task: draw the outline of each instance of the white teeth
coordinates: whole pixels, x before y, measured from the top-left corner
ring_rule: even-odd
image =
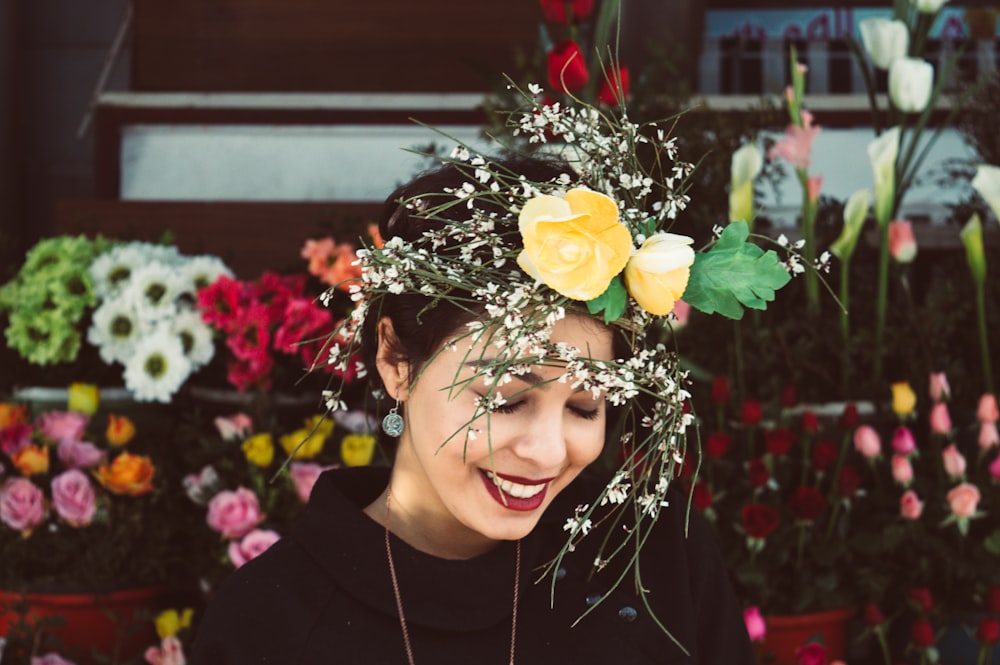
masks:
[[[546,483],[535,485],[524,485],[500,478],[490,471],[486,471],[487,475],[501,491],[513,497],[523,499],[532,497],[544,490]]]

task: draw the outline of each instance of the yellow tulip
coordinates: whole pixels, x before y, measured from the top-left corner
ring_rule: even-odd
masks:
[[[892,398],[892,408],[895,414],[901,418],[908,416],[915,410],[916,404],[916,395],[909,383],[904,381],[891,384]]]
[[[660,316],[668,314],[673,308],[676,300],[683,295],[695,257],[694,251],[690,246],[693,242],[693,238],[669,233],[657,233],[647,239],[636,253],[629,261],[625,269],[625,281],[628,292],[645,310],[654,315]]]
[[[18,469],[23,476],[29,476],[47,473],[49,469],[50,460],[49,455],[49,451],[48,447],[31,444],[19,450],[11,456],[11,461]]]
[[[567,192],[563,198],[549,195],[540,195],[528,201],[519,213],[519,228],[525,248],[517,257],[517,263],[526,273],[564,296],[577,300],[586,301],[600,296],[626,265],[633,246],[631,232],[619,220],[619,210],[615,200],[597,192],[576,188]]]
[[[260,433],[250,437],[244,441],[241,447],[248,462],[262,468],[266,468],[272,463],[274,455],[274,447],[272,437],[270,433]]]
[[[99,390],[96,385],[77,382],[70,385],[68,389],[68,410],[78,412],[87,415],[93,415],[97,411],[100,401]]]
[[[305,427],[311,431],[315,428],[317,433],[324,438],[328,438],[333,433],[335,425],[334,421],[322,414],[309,417],[305,422]]]
[[[303,428],[282,436],[279,441],[286,454],[291,456],[295,459],[312,459],[322,451],[325,443],[326,438],[318,433],[312,433],[311,429]]]
[[[367,434],[350,434],[345,436],[341,443],[341,458],[345,466],[351,467],[356,466],[364,466],[369,464],[373,456],[375,444],[375,440],[374,436]]]
[[[160,613],[154,620],[157,633],[162,640],[175,635],[182,629],[190,626],[193,614],[193,609],[187,608],[179,612],[175,609],[171,608]]]
[[[729,221],[745,221],[749,224],[753,217],[754,198],[753,185],[755,179],[761,172],[763,165],[763,159],[760,151],[754,143],[748,143],[734,152],[731,162],[731,176],[729,206]]]
[[[120,447],[129,443],[134,437],[136,433],[136,429],[132,420],[125,416],[121,416],[113,414],[109,414],[106,432],[106,437],[109,444],[116,447]]]

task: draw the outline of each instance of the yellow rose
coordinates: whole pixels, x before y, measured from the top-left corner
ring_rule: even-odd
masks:
[[[312,459],[322,451],[326,439],[318,432],[312,434],[312,429],[303,428],[284,435],[280,439],[280,444],[286,453],[296,459]]]
[[[649,237],[628,263],[625,269],[625,281],[628,292],[647,312],[659,316],[665,315],[672,311],[675,301],[683,295],[695,257],[694,250],[689,246],[694,242],[690,237],[667,233],[658,233]]]
[[[341,443],[341,458],[345,466],[351,467],[356,466],[364,466],[370,463],[374,452],[375,442],[374,436],[367,434],[350,434],[345,436]]]
[[[628,260],[633,246],[631,234],[626,226],[619,222],[619,210],[614,200],[602,194],[578,188],[567,192],[563,198],[547,195],[537,196],[526,203],[519,214],[519,228],[525,248],[517,258],[518,265],[529,275],[563,295],[576,300],[587,301],[602,295],[613,278],[621,272]]]
[[[134,437],[136,433],[136,429],[132,420],[125,416],[109,414],[106,432],[106,437],[109,444],[115,447],[120,447],[129,443]]]
[[[152,490],[152,481],[155,473],[155,469],[149,457],[136,455],[126,452],[122,452],[109,464],[102,464],[95,473],[98,482],[110,492],[132,496],[136,496],[148,493]]]
[[[48,447],[32,444],[23,448],[12,455],[11,460],[23,476],[30,476],[38,474],[43,474],[48,472],[50,462],[49,451]]]
[[[908,382],[899,382],[891,384],[892,396],[892,410],[900,417],[904,417],[909,415],[914,411],[916,404],[916,395]]]
[[[274,447],[272,437],[270,433],[260,433],[247,438],[242,445],[242,449],[248,462],[262,468],[268,467],[272,463],[274,455]]]
[[[187,608],[179,612],[175,609],[169,609],[162,612],[154,619],[157,633],[161,640],[175,635],[182,629],[190,626],[193,614],[193,609]]]
[[[78,383],[72,383],[68,389],[68,410],[78,412],[87,415],[93,415],[97,410],[100,402],[98,386],[92,384]]]
[[[305,427],[311,431],[316,427],[316,432],[324,438],[328,438],[333,433],[335,425],[334,421],[322,414],[319,414],[306,419],[305,423]]]

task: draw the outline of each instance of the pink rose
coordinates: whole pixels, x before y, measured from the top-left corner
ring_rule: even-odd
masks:
[[[74,527],[82,527],[90,524],[96,509],[96,499],[93,486],[87,476],[81,471],[77,469],[70,469],[53,478],[51,482],[53,507],[58,515],[69,524]]]
[[[989,467],[989,471],[992,477],[996,481],[1000,481],[1000,455],[998,455],[991,463]]]
[[[996,423],[1000,418],[1000,410],[997,403],[996,397],[990,393],[985,393],[980,398],[977,409],[977,420],[981,423]]]
[[[881,441],[879,436],[875,429],[868,425],[862,425],[855,430],[853,439],[856,451],[864,457],[870,459],[877,457],[881,454]]]
[[[217,430],[224,441],[234,440],[243,438],[252,431],[252,421],[250,417],[243,413],[237,413],[228,417],[215,417],[214,424]]]
[[[36,427],[42,435],[54,441],[59,442],[66,440],[81,440],[89,422],[90,417],[78,412],[49,412],[39,417],[35,423]]]
[[[951,394],[951,390],[945,372],[931,372],[929,378],[929,394],[933,402],[939,402],[948,400]]]
[[[41,657],[35,656],[31,658],[30,665],[75,665],[73,662],[65,659],[55,652],[50,652]]]
[[[250,490],[244,487],[240,487],[234,491],[227,490],[218,493],[209,503],[206,521],[209,527],[219,532],[223,537],[228,539],[241,538],[257,526],[264,518],[260,508],[257,496]]]
[[[32,430],[30,426],[24,423],[15,423],[0,430],[0,451],[8,456],[12,456],[30,444],[32,440]]]
[[[987,450],[994,447],[1000,446],[1000,434],[996,423],[992,422],[983,422],[981,425],[978,440],[978,445],[981,450]]]
[[[268,549],[282,537],[277,532],[267,529],[254,529],[248,533],[240,540],[231,540],[228,547],[228,555],[235,568],[239,568],[249,561],[257,557]]]
[[[745,609],[743,613],[746,629],[749,636],[752,641],[758,641],[763,640],[766,634],[766,623],[760,612],[759,607],[753,606]]]
[[[289,466],[289,473],[298,496],[301,502],[307,503],[311,494],[313,488],[320,474],[329,469],[336,468],[336,465],[328,466],[321,466],[315,463],[301,462],[292,462]]]
[[[205,465],[200,472],[189,474],[182,479],[182,483],[188,497],[197,505],[203,506],[207,504],[212,497],[219,491],[219,477],[217,471],[210,465]]]
[[[185,665],[186,661],[180,640],[175,636],[168,636],[162,640],[160,647],[153,646],[148,648],[144,654],[144,658],[149,665]]]
[[[46,513],[43,491],[28,479],[19,477],[8,479],[0,488],[0,520],[15,530],[29,532],[44,520]]]
[[[59,458],[65,466],[72,469],[89,468],[97,466],[105,461],[105,452],[100,449],[92,443],[73,439],[64,439],[58,443],[57,452]]]
[[[797,649],[794,653],[797,665],[825,665],[827,661],[826,656],[826,648],[821,644],[815,642],[811,642]]]
[[[908,487],[912,482],[914,473],[912,466],[907,456],[897,454],[892,457],[892,474],[895,481],[905,487]]]
[[[956,444],[951,444],[942,451],[942,459],[944,468],[949,476],[954,479],[960,478],[965,474],[966,468],[966,461],[964,457],[958,450]]]
[[[971,518],[975,513],[979,502],[981,498],[980,492],[976,486],[969,483],[961,483],[948,492],[946,497],[953,514],[959,518]]]
[[[908,490],[901,495],[900,504],[900,513],[903,518],[910,520],[916,520],[920,518],[923,508],[923,503],[913,490]]]
[[[929,423],[932,432],[940,434],[949,434],[952,428],[952,424],[946,402],[938,402],[932,406],[929,417]]]
[[[908,456],[914,452],[916,448],[916,443],[912,432],[906,426],[900,426],[895,429],[892,442],[892,446],[894,451],[899,454]]]

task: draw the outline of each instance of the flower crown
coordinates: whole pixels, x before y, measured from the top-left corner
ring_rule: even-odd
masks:
[[[540,89],[529,85],[523,110],[511,113],[508,122],[518,140],[539,145],[558,139],[559,155],[576,171],[537,183],[512,170],[507,162],[479,154],[462,143],[443,161],[468,178],[462,185],[398,202],[412,219],[427,220],[426,229],[418,238],[389,237],[382,246],[358,250],[363,277],[351,287],[355,311],[328,340],[328,361],[342,374],[355,362],[364,320],[379,316],[383,296],[420,292],[428,300],[427,310],[444,302],[468,313],[470,322],[453,335],[452,342],[469,337],[475,348],[490,349],[490,356],[476,359],[477,376],[452,385],[456,391],[475,381],[484,384],[475,414],[451,437],[462,445],[482,434],[473,423],[516,396],[503,392],[510,379],[542,363],[566,368],[560,380],[604,396],[612,406],[622,407],[618,437],[628,453],[620,469],[591,505],[582,507],[565,522],[569,541],[550,571],[597,520],[633,519],[628,531],[638,544],[666,501],[666,492],[684,460],[692,415],[684,410],[686,374],[664,342],[671,326],[671,312],[681,295],[692,308],[740,318],[744,307],[763,309],[790,277],[776,255],[747,242],[746,223],[730,224],[708,248],[696,253],[691,239],[668,230],[688,202],[684,185],[694,166],[677,158],[676,141],[655,123],[636,124],[586,105],[577,108],[539,102]],[[607,363],[587,357],[586,351],[549,340],[553,325],[571,312],[591,316],[613,327],[628,339],[633,355]],[[346,409],[339,387],[325,393],[330,410]],[[635,511],[616,510],[634,502]],[[598,556],[598,569],[608,563]]]

